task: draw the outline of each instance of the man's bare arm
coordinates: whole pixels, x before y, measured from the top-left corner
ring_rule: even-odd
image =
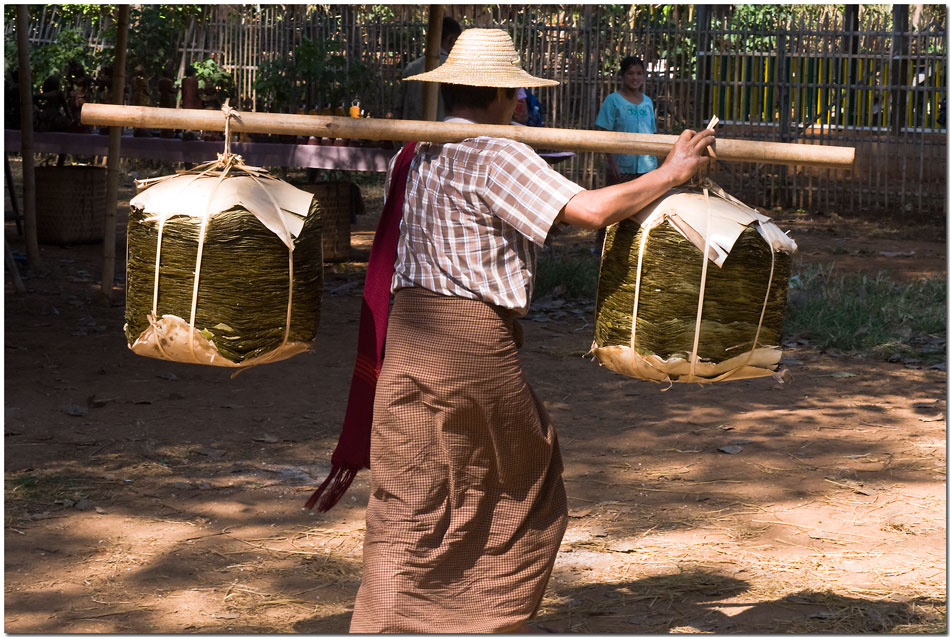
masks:
[[[705,156],[706,150],[715,140],[713,131],[705,130],[698,133],[688,130],[682,133],[664,162],[660,167],[632,181],[599,189],[582,191],[569,200],[559,214],[556,220],[583,228],[594,229],[610,225],[634,215],[671,188],[686,182],[703,167],[708,164],[709,158]]]

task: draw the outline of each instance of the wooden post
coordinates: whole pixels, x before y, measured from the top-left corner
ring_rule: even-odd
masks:
[[[430,5],[426,49],[426,72],[439,67],[441,60],[441,43],[442,37],[441,30],[444,11],[442,5]],[[438,98],[440,84],[431,82],[424,82],[422,87],[423,105],[423,119],[427,121],[433,121],[437,120]]]
[[[33,148],[33,117],[32,84],[29,51],[29,15],[28,6],[24,4],[16,6],[16,25],[19,62],[19,93],[21,116],[21,150],[23,179],[24,236],[28,261],[32,268],[40,268],[41,260],[38,245],[35,195],[36,193]]]
[[[103,260],[101,287],[101,297],[104,302],[111,303],[115,274],[116,244],[116,212],[118,197],[118,185],[120,174],[120,150],[122,125],[115,125],[110,128],[107,171],[106,205],[104,225]],[[118,6],[116,43],[113,69],[111,102],[120,106],[124,100],[126,53],[128,38],[129,16],[129,5],[123,4]]]

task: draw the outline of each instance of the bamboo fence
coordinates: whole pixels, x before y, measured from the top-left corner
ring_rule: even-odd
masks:
[[[782,206],[843,214],[887,215],[900,219],[944,217],[946,197],[946,126],[937,121],[946,95],[946,28],[943,22],[908,19],[905,11],[832,10],[792,23],[765,20],[754,28],[739,25],[726,8],[707,5],[445,5],[445,12],[466,27],[496,27],[510,31],[528,72],[560,81],[560,86],[536,89],[543,106],[546,127],[591,129],[603,99],[617,87],[617,67],[625,55],[639,55],[646,63],[648,93],[656,106],[658,133],[674,134],[685,128],[700,128],[715,113],[723,122],[720,138],[856,146],[858,156],[851,170],[744,163],[722,164],[716,178],[727,190],[760,207]],[[371,69],[376,79],[354,96],[373,117],[383,117],[393,104],[403,66],[424,53],[426,5],[208,5],[201,20],[193,20],[180,36],[175,63],[181,76],[186,65],[212,56],[235,76],[237,96],[231,104],[248,111],[262,108],[254,84],[261,61],[291,56],[304,37],[341,44],[348,60],[358,60]],[[602,155],[581,153],[557,168],[585,187],[603,185]],[[34,23],[30,39],[35,43],[52,42],[64,24],[51,4]],[[81,23],[93,47],[108,48],[104,21],[96,27]],[[312,107],[301,103],[289,111]]]

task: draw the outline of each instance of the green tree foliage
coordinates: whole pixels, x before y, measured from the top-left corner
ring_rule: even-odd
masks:
[[[82,64],[87,71],[97,66],[102,56],[89,46],[83,33],[76,27],[71,27],[61,31],[56,40],[50,43],[32,45],[30,53],[31,67],[31,77],[34,90],[38,90],[45,80],[49,77],[55,75],[62,79],[67,70],[70,61],[75,60]],[[7,59],[7,70],[17,65],[18,56],[12,56],[13,60]],[[14,51],[16,46],[14,41]]]
[[[293,63],[289,58],[277,57],[272,59],[265,60],[259,64],[254,86],[259,102],[258,108],[271,112],[281,112],[285,107],[289,108],[291,104],[297,101],[296,96]]]
[[[236,97],[236,86],[232,73],[223,68],[212,57],[204,60],[194,62],[192,65],[195,69],[197,77],[202,88],[206,88],[212,86],[216,88],[217,94],[222,101],[227,98],[232,98]]]
[[[115,52],[108,48],[100,52],[90,45],[86,28],[99,26],[104,20],[108,26],[102,33],[106,42],[115,42],[116,24],[110,18],[115,15],[115,5],[77,4],[31,5],[29,9],[31,21],[38,21],[43,16],[64,25],[52,42],[32,44],[30,53],[33,85],[38,88],[49,75],[63,75],[69,61],[75,59],[91,74],[99,66],[113,62]],[[129,39],[127,66],[130,70],[141,64],[149,76],[159,76],[164,63],[178,56],[178,45],[190,18],[202,16],[204,9],[201,5],[134,5],[130,12]],[[19,63],[15,37],[5,39],[5,72],[10,72]],[[9,22],[15,20],[15,8],[7,4],[4,9],[5,19]]]
[[[127,65],[130,70],[140,65],[144,68],[146,77],[159,77],[165,63],[174,60],[178,55],[178,46],[190,18],[200,16],[203,11],[202,5],[133,5],[130,14],[130,30]]]
[[[367,88],[372,77],[370,70],[360,60],[347,60],[343,45],[335,41],[304,38],[294,51],[300,78],[305,84],[306,96],[312,104],[337,106],[345,101],[357,98],[360,92]]]
[[[310,106],[319,108],[326,105],[335,106],[360,98],[371,86],[373,75],[369,68],[360,61],[347,59],[343,46],[336,41],[311,39],[304,37],[288,58],[276,58],[262,63],[255,84],[255,89],[267,110],[294,110]]]

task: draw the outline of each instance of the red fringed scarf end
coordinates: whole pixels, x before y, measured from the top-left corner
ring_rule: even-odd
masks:
[[[336,504],[344,494],[351,484],[360,468],[338,465],[334,465],[330,473],[321,485],[310,497],[303,508],[313,509],[315,505],[318,512],[326,512]]]

